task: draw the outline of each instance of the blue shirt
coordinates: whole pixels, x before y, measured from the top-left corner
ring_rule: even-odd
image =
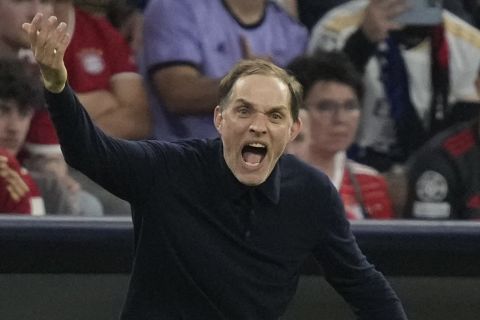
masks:
[[[149,3],[145,11],[144,50],[140,65],[146,80],[155,70],[174,65],[189,65],[195,67],[204,76],[214,79],[221,79],[239,61],[243,58],[240,37],[245,37],[250,44],[253,53],[258,56],[270,56],[276,64],[283,66],[305,51],[308,37],[307,30],[274,3],[267,1],[263,17],[256,24],[246,25],[237,20],[223,0],[156,0]],[[178,115],[168,111],[149,86],[149,96],[154,118],[154,134],[156,139],[165,140],[174,140],[188,138],[210,138],[218,136],[213,123],[213,113],[190,115]]]
[[[295,291],[303,261],[312,253],[321,264],[326,278],[352,306],[360,319],[405,319],[400,302],[384,278],[364,257],[357,246],[336,190],[324,174],[289,155],[282,156],[268,179],[258,187],[249,187],[239,183],[224,162],[221,139],[207,140],[192,140],[175,143],[152,141],[135,142],[110,138],[96,129],[68,86],[61,94],[46,93],[47,101],[67,162],[113,193],[129,201],[132,207],[135,239],[135,256],[130,285],[121,319],[210,319],[276,319],[283,314]]]

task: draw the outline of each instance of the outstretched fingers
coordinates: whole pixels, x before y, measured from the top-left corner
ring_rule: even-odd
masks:
[[[41,20],[43,19],[43,14],[41,13],[37,13],[34,17],[30,23],[24,23],[22,26],[23,30],[27,32],[32,51],[37,47],[37,37],[40,27]]]
[[[51,16],[43,25],[42,29],[37,33],[37,46],[36,51],[34,55],[44,57],[45,61],[46,62],[51,59],[54,53],[54,49],[56,45],[54,37],[55,30],[58,24],[56,16]]]
[[[58,22],[56,17],[52,16],[48,20],[45,33],[45,44],[43,48],[43,52],[41,53],[45,59],[45,64],[53,67],[58,65],[58,59],[60,56],[60,59],[64,56],[59,53],[61,44],[60,40],[62,33],[64,22],[61,26]],[[42,35],[43,31],[39,34]]]
[[[56,28],[53,34],[53,41],[51,42],[55,43],[55,47],[52,50],[53,55],[54,57],[55,65],[60,65],[58,64],[63,63],[63,58],[66,50],[70,41],[70,37],[68,33],[67,32],[67,27],[66,23],[62,22],[60,22]]]
[[[51,16],[46,20],[41,13],[37,13],[30,23],[24,23],[22,27],[27,32],[31,46],[31,48],[37,61],[41,64],[51,67],[58,66],[59,62],[63,59],[63,55],[69,42],[69,36],[67,33],[67,25],[63,22],[59,23],[57,18],[55,16]]]
[[[69,43],[70,37],[67,31],[67,25],[63,22],[59,22],[55,16],[51,16],[46,20],[41,13],[37,13],[30,23],[24,23],[22,27],[28,34],[32,50],[35,58],[40,67],[44,82],[45,87],[52,92],[60,92],[64,88],[67,77],[67,72],[63,60],[64,54]]]

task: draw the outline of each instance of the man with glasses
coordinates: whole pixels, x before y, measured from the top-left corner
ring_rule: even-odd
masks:
[[[344,204],[348,219],[359,219],[370,218],[385,219],[394,217],[392,205],[385,180],[377,171],[372,168],[347,159],[346,151],[353,142],[356,134],[361,114],[360,101],[362,94],[362,79],[345,55],[339,52],[318,52],[314,57],[305,56],[299,58],[290,63],[289,68],[304,87],[304,109],[301,115],[304,121],[303,133],[300,137],[302,141],[293,141],[288,150],[326,173],[339,192]]]

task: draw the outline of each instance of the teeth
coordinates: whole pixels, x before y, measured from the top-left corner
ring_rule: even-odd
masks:
[[[265,148],[266,146],[260,143],[250,143],[249,146],[254,147],[261,148]]]

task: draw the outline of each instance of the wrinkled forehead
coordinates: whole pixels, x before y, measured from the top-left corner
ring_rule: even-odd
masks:
[[[253,75],[249,75],[239,78],[233,85],[229,95],[229,100],[233,101],[241,99],[256,103],[263,105],[273,105],[277,106],[284,105],[290,110],[291,96],[288,86],[282,80],[277,77],[266,75],[259,75],[255,74]]]

